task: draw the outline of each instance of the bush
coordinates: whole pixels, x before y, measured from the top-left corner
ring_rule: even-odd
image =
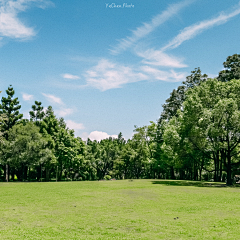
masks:
[[[109,175],[105,175],[104,178],[106,180],[110,180],[112,177]]]

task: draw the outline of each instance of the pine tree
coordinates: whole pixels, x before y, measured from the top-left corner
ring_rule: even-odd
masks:
[[[45,114],[43,110],[43,106],[40,105],[43,103],[36,101],[35,100],[35,105],[32,105],[32,111],[29,112],[30,116],[30,118],[31,120],[36,122],[36,125],[39,125],[39,121],[41,121],[44,117]]]
[[[4,115],[5,117],[2,122],[1,127],[1,131],[5,139],[8,140],[8,131],[18,122],[22,119],[23,116],[24,115],[19,113],[19,109],[22,107],[19,104],[18,98],[13,98],[15,92],[13,89],[12,85],[10,85],[6,91],[6,92],[8,96],[6,97],[2,97],[2,101],[1,99],[2,104],[0,104],[0,115]],[[9,181],[9,172],[8,165],[7,163],[4,170],[6,177],[6,181]],[[6,161],[6,159],[3,160]]]
[[[8,96],[6,97],[2,97],[2,101],[1,99],[2,104],[0,104],[0,114],[4,114],[6,117],[4,120],[2,125],[1,126],[1,130],[4,134],[5,139],[8,140],[8,130],[10,129],[18,122],[22,119],[23,116],[24,115],[19,113],[19,109],[22,107],[19,104],[18,98],[13,98],[15,92],[11,84],[6,91],[6,92]]]

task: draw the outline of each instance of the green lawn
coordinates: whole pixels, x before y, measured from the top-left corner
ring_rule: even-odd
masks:
[[[74,182],[26,183],[0,183],[0,239],[151,239],[240,239],[240,188],[224,187],[220,184],[184,181],[148,180],[120,180],[116,181]]]

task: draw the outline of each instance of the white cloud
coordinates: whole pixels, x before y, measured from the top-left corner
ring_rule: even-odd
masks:
[[[73,113],[75,111],[73,109],[69,108],[61,108],[63,109],[59,109],[55,111],[56,115],[58,115],[60,117],[64,117]]]
[[[77,123],[71,120],[65,120],[66,123],[68,128],[71,129],[77,130],[81,130],[85,128],[83,124],[81,123]]]
[[[28,101],[33,100],[33,95],[25,94],[27,93],[22,93],[22,97],[24,101]]]
[[[87,85],[94,87],[103,91],[114,88],[119,88],[124,84],[132,82],[135,82],[148,79],[148,77],[144,74],[140,72],[135,72],[129,67],[125,67],[125,66],[113,63],[105,59],[103,59],[98,62],[97,66],[96,66],[87,71],[85,75],[87,83]]]
[[[82,140],[86,141],[88,139],[89,133],[88,132],[84,132],[80,134],[82,135],[80,136]]]
[[[237,9],[227,14],[228,13],[222,13],[217,17],[209,20],[205,20],[199,23],[191,25],[191,26],[185,28],[172,40],[165,46],[160,50],[164,51],[168,49],[172,49],[177,47],[183,43],[183,42],[188,40],[194,37],[204,31],[217,25],[220,25],[225,23],[232,18],[240,14],[240,2],[237,6]]]
[[[30,121],[30,116],[29,112],[25,111],[24,113],[23,111],[23,115],[25,119],[29,119]]]
[[[79,76],[66,73],[62,75],[63,78],[68,79],[74,80],[79,79],[81,78]]]
[[[18,13],[25,11],[30,5],[30,3],[36,3],[38,7],[43,8],[51,3],[50,1],[38,0],[20,0],[12,1],[1,0],[0,3],[0,36],[5,37],[13,38],[26,39],[36,35],[36,34],[33,28],[25,26],[20,20],[18,17]]]
[[[185,80],[187,73],[183,72],[178,73],[173,70],[167,71],[162,71],[158,69],[147,66],[143,66],[142,65],[141,70],[146,73],[154,79],[157,80],[165,81],[170,82],[179,82]]]
[[[143,25],[132,31],[132,35],[120,40],[119,39],[119,44],[118,44],[113,48],[110,50],[112,54],[118,54],[123,51],[130,47],[136,42],[142,38],[143,38],[149,34],[153,31],[159,26],[175,15],[183,8],[193,2],[192,0],[185,0],[185,1],[178,3],[169,5],[169,6],[166,10],[152,18],[152,20],[148,23],[143,23]]]
[[[151,49],[149,49],[145,51],[137,51],[136,54],[144,59],[142,62],[145,64],[153,65],[158,66],[170,67],[177,68],[182,68],[187,67],[187,65],[183,63],[183,59],[180,59],[162,52],[162,51]]]
[[[96,140],[99,141],[103,139],[110,138],[108,137],[116,138],[119,136],[117,135],[110,135],[105,132],[99,131],[94,131],[90,133],[86,139],[89,138],[92,140]]]
[[[171,82],[177,82],[185,80],[187,73],[183,72],[176,72],[173,70],[167,71],[163,71],[146,65],[138,67],[134,69],[130,67],[126,67],[122,65],[113,63],[106,59],[102,59],[98,64],[90,69],[91,70],[86,71],[85,77],[87,82],[87,85],[98,89],[104,91],[115,88],[121,88],[124,84],[136,82],[146,80],[159,80]],[[167,54],[161,53],[165,58],[166,62],[166,66],[170,67],[187,67],[176,58],[168,56]],[[150,59],[152,53],[152,59],[154,58],[160,62],[158,63],[153,62],[152,66],[153,65],[159,65],[164,63],[155,56],[156,52],[149,52],[149,57],[145,55]],[[143,60],[144,63],[148,61]]]
[[[50,100],[50,102],[59,104],[64,105],[64,104],[61,99],[62,98],[57,97],[53,95],[42,93],[42,95],[46,97],[49,102]]]

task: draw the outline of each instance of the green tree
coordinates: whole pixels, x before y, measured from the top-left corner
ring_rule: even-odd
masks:
[[[4,114],[5,117],[2,122],[1,127],[1,131],[5,139],[8,140],[8,131],[16,124],[22,119],[23,116],[24,115],[19,113],[19,109],[22,107],[19,104],[18,98],[14,98],[15,91],[14,90],[12,87],[12,85],[10,85],[6,91],[7,95],[7,97],[2,97],[0,107],[0,114]],[[8,167],[9,169],[8,165],[6,165],[4,170],[6,178],[6,182],[7,181],[9,180]]]
[[[223,65],[225,69],[219,72],[218,80],[224,82],[231,81],[229,80],[236,79],[240,79],[240,54],[235,54],[231,56],[228,56],[226,60],[223,64]]]
[[[184,103],[183,112],[178,116],[177,123],[180,127],[181,131],[175,131],[180,135],[184,134],[184,138],[189,145],[199,150],[206,158],[214,160],[215,172],[221,170],[222,164],[227,174],[227,184],[232,185],[232,173],[240,164],[240,158],[239,154],[240,146],[240,97],[239,93],[240,89],[240,82],[236,80],[232,80],[229,82],[220,82],[215,79],[210,79],[199,86],[189,90],[187,93],[187,98]]]
[[[44,117],[45,114],[43,110],[44,109],[41,102],[35,101],[35,103],[36,104],[32,105],[32,111],[29,112],[30,116],[30,119],[36,123],[38,125],[39,125],[39,121],[41,121]]]
[[[4,120],[2,126],[1,124],[1,129],[4,133],[4,137],[5,137],[7,141],[8,137],[8,131],[18,122],[22,119],[23,116],[24,115],[19,113],[19,109],[22,107],[19,104],[18,98],[14,98],[13,95],[14,97],[15,92],[11,85],[10,86],[6,91],[7,95],[7,97],[2,97],[2,101],[1,99],[2,104],[0,104],[0,114],[4,114],[6,117]]]
[[[74,135],[74,131],[63,127],[67,125],[64,122],[62,118],[59,124],[62,126],[60,129],[56,134],[54,138],[55,140],[55,153],[57,160],[57,165],[59,170],[58,175],[58,179],[61,180],[62,178],[62,173],[64,173],[66,178],[68,179],[72,179],[76,180],[80,178],[84,160],[84,155],[85,147],[83,141],[79,138],[75,138]]]
[[[43,119],[39,123],[40,131],[47,140],[48,142],[47,147],[55,154],[56,137],[58,133],[60,130],[59,122],[55,115],[54,114],[53,108],[50,106],[49,106],[46,111],[46,113]],[[52,159],[49,158],[47,162],[46,160],[43,164],[44,166],[44,172],[46,177],[46,181],[49,181],[50,175],[51,170],[54,166]],[[39,174],[41,172],[41,168],[39,168],[38,171]]]
[[[39,128],[30,122],[25,124],[18,124],[14,126],[9,130],[8,141],[5,141],[1,150],[1,155],[6,159],[6,163],[11,167],[12,180],[14,178],[14,174],[16,174],[19,180],[27,179],[27,174],[30,179],[30,173],[31,169],[35,169],[35,167],[46,161],[50,158],[54,161],[54,156],[52,152],[47,148],[47,140],[39,132]]]
[[[202,74],[200,68],[195,68],[192,72],[191,70],[191,75],[187,76],[186,79],[181,86],[178,87],[176,91],[175,88],[170,95],[170,96],[166,101],[166,103],[162,105],[163,109],[163,111],[160,118],[168,121],[174,116],[178,116],[178,110],[181,109],[182,105],[186,98],[186,94],[187,89],[192,88],[199,85],[203,82],[206,81],[208,76],[206,74]]]

